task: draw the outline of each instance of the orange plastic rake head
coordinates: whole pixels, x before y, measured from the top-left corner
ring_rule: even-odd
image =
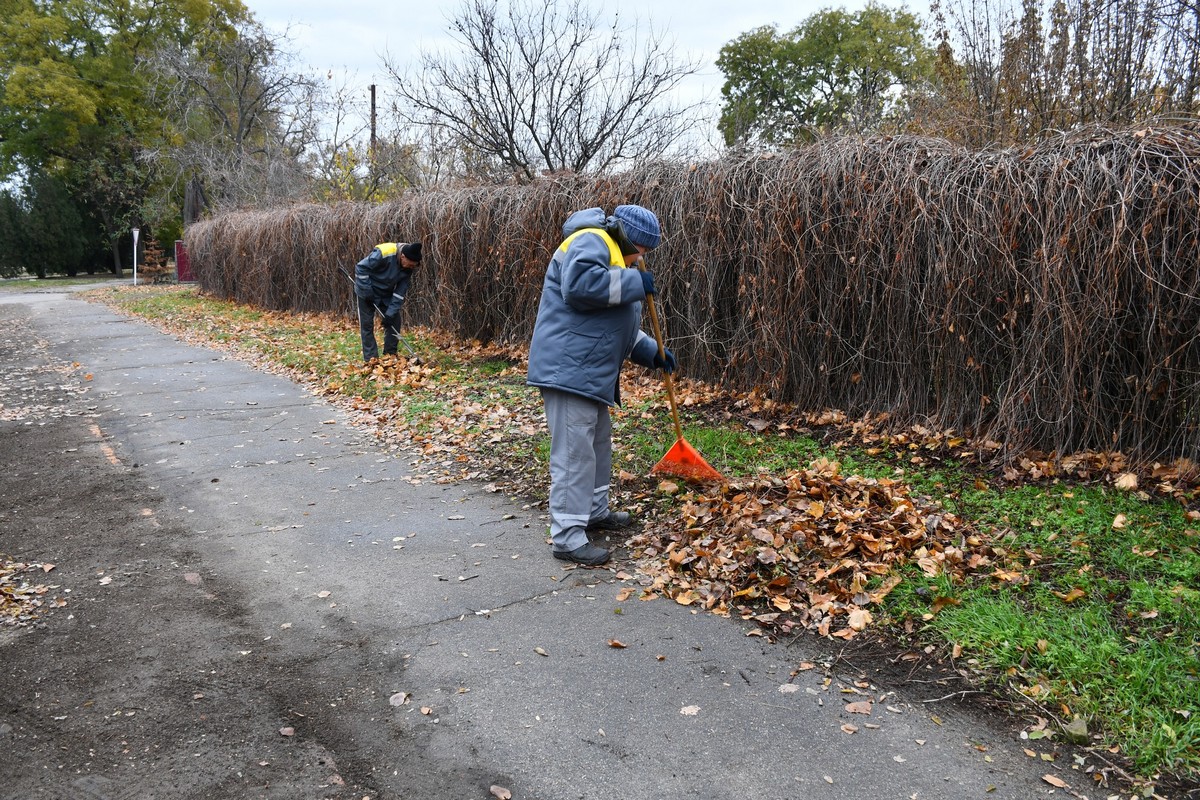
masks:
[[[676,442],[652,469],[651,473],[674,475],[693,482],[725,481],[724,476],[709,464],[705,460],[685,439],[679,438]]]
[[[706,462],[704,458],[684,439],[674,390],[671,372],[664,372],[664,380],[670,404],[677,441],[651,470],[652,473],[665,474],[680,477],[686,480],[699,483],[715,481],[725,482],[724,476]],[[664,356],[664,344],[653,294],[649,294],[646,300],[660,357]],[[645,268],[639,264],[639,269]]]

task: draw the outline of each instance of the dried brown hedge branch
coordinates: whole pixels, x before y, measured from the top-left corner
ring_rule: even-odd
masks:
[[[1059,451],[1120,449],[1146,459],[1198,458],[1200,282],[1200,129],[1183,126],[1123,131],[1088,129],[1020,149],[972,151],[932,138],[832,139],[781,154],[732,156],[702,165],[654,164],[602,179],[557,175],[528,185],[411,194],[386,205],[341,204],[233,214],[190,227],[186,237],[195,271],[205,290],[272,309],[347,310],[349,286],[335,267],[349,267],[379,241],[421,239],[428,255],[413,290],[406,319],[481,340],[525,342],[532,328],[544,267],[567,215],[576,208],[636,201],[657,211],[666,229],[665,245],[652,255],[670,340],[688,375],[742,391],[757,387],[802,408],[890,413],[897,425],[917,421],[1003,442],[1011,454],[1032,446]]]

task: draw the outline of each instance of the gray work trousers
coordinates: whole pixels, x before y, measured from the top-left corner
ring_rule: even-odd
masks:
[[[360,328],[360,336],[364,361],[368,361],[379,356],[375,330],[375,319],[377,312],[384,331],[384,355],[396,355],[399,343],[398,332],[400,322],[399,317],[389,318],[383,315],[388,298],[384,303],[378,303],[372,298],[357,297]]]
[[[560,552],[573,550],[587,543],[586,527],[588,523],[607,517],[612,464],[611,425],[609,406],[571,393],[543,388],[541,392],[551,439],[549,464],[551,480],[549,506],[551,523],[550,530],[553,549]]]

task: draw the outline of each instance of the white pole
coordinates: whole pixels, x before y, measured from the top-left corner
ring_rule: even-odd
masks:
[[[139,234],[139,228],[135,227],[132,228],[133,242],[133,285],[137,286],[137,246]]]

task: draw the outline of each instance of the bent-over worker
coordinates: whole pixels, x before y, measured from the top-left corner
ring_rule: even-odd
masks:
[[[402,307],[409,289],[413,271],[422,261],[422,246],[420,242],[408,243],[385,243],[377,245],[367,256],[357,263],[355,271],[355,293],[357,298],[363,359],[367,362],[379,356],[375,333],[375,315],[379,314],[384,331],[383,355],[395,355],[398,349]]]

